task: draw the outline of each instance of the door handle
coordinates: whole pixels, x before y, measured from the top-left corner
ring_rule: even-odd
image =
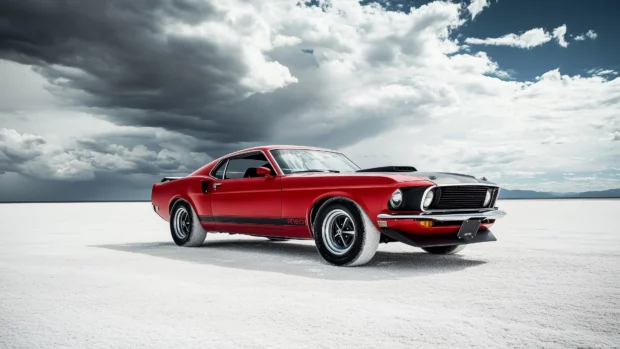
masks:
[[[223,183],[214,183],[213,186],[214,191],[218,186],[222,184]]]

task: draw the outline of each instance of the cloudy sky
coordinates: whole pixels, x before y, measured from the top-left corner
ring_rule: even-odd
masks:
[[[620,180],[620,4],[616,1],[519,0],[399,1],[373,3],[348,0],[301,3],[296,0],[56,0],[2,0],[0,8],[0,200],[53,200],[148,199],[152,183],[167,175],[183,175],[228,152],[259,144],[296,144],[322,146],[342,150],[361,166],[405,164],[429,171],[458,171],[486,177],[508,188],[565,192],[619,188]]]

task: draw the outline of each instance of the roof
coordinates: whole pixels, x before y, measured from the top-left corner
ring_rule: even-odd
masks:
[[[326,151],[337,152],[335,150],[326,148],[314,147],[310,146],[290,145],[263,145],[265,146],[260,146],[242,149],[231,153],[224,156],[224,157],[243,152],[255,150],[260,150],[265,151],[277,149],[298,149],[321,150]]]
[[[211,161],[190,174],[190,176],[202,173],[202,172],[207,170],[210,166],[218,162],[222,159],[227,157],[236,155],[242,153],[255,150],[259,150],[265,152],[276,149],[300,149],[317,150],[326,151],[337,152],[336,150],[325,148],[314,147],[310,146],[290,145],[264,145],[260,146],[242,149],[231,153],[229,153]]]

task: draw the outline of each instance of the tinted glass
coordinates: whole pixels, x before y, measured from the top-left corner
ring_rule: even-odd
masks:
[[[235,158],[230,160],[227,168],[225,178],[227,179],[242,178],[246,178],[257,177],[256,172],[256,168],[261,167],[266,167],[271,169],[270,165],[263,153],[258,154],[241,158]],[[273,169],[272,172],[273,175]]]

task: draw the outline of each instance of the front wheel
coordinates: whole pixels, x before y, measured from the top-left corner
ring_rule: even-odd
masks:
[[[380,234],[371,222],[365,222],[363,214],[354,204],[344,203],[338,202],[325,205],[320,208],[313,226],[313,232],[315,243],[320,254],[328,263],[339,266],[355,266],[364,264],[371,260],[376,252],[380,238]]]
[[[201,225],[198,216],[187,202],[183,201],[177,201],[174,205],[171,211],[170,226],[171,234],[174,241],[178,246],[193,247],[202,245],[206,237],[207,233]]]
[[[453,245],[449,246],[440,246],[421,248],[425,251],[432,254],[444,255],[449,254],[453,254],[457,253],[461,251],[465,248],[465,245]]]

